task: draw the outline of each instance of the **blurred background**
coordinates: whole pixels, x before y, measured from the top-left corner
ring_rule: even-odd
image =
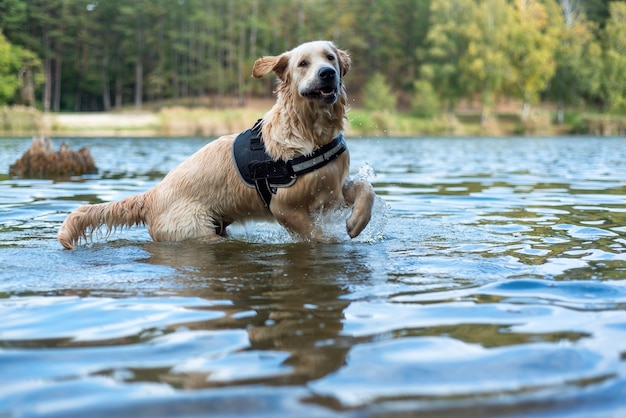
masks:
[[[308,40],[329,39],[352,54],[353,68],[346,81],[352,102],[351,129],[363,135],[588,133],[600,135],[623,135],[626,129],[626,1],[584,0],[234,0],[0,0],[0,131],[5,134],[63,130],[61,124],[72,125],[69,119],[44,120],[43,113],[74,112],[135,111],[158,113],[158,119],[148,119],[157,134],[219,134],[239,127],[238,120],[253,121],[255,116],[232,114],[232,109],[268,110],[275,80],[250,80],[251,67],[257,57],[278,54]],[[212,110],[225,111],[216,117],[235,120],[226,126],[196,126],[193,121],[210,118]]]

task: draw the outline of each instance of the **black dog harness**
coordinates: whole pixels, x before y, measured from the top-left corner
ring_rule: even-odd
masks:
[[[238,135],[233,144],[233,157],[240,177],[245,184],[256,189],[266,208],[269,208],[272,195],[276,193],[278,187],[288,187],[294,184],[298,176],[311,172],[325,165],[347,150],[347,146],[341,133],[330,143],[319,148],[309,155],[287,160],[274,160],[266,153],[261,133],[262,120],[260,120],[250,129],[245,131]]]

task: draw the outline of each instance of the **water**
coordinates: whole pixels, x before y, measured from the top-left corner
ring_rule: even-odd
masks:
[[[350,139],[353,175],[370,176],[379,197],[371,227],[354,243],[345,238],[334,244],[296,243],[273,223],[251,224],[235,227],[230,240],[218,244],[152,243],[144,228],[121,231],[68,252],[62,249],[54,237],[65,216],[81,203],[115,200],[150,188],[169,170],[205,143],[204,139],[72,139],[70,146],[89,145],[101,174],[64,181],[0,179],[0,417],[206,416],[373,417],[434,416],[622,416],[626,410],[626,142],[622,139],[571,138],[451,139]],[[30,145],[28,139],[0,139],[0,173],[8,173],[8,166]],[[337,214],[324,225],[340,237],[343,214]]]

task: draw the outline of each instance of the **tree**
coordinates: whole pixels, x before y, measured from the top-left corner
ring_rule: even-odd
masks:
[[[4,33],[11,37],[20,37],[21,30],[27,17],[26,11],[27,7],[26,3],[21,0],[0,0],[0,28],[2,28]]]
[[[459,66],[460,59],[466,54],[470,42],[467,35],[467,29],[471,23],[471,16],[475,15],[474,10],[476,3],[472,0],[461,0],[453,2],[445,0],[432,0],[430,12],[431,21],[424,48],[418,49],[418,57],[423,63],[420,70],[420,77],[430,82],[445,105],[448,111],[452,111],[458,100],[468,94],[468,87],[463,83]]]
[[[609,1],[605,0],[580,0],[580,5],[584,10],[586,15],[590,22],[594,23],[596,25],[601,29],[604,29],[606,22],[609,18]]]
[[[35,103],[34,96],[34,89],[41,80],[37,71],[41,68],[41,63],[37,56],[33,52],[18,46],[10,44],[0,29],[0,104],[21,102],[33,107]],[[20,98],[16,95],[20,92]]]
[[[584,97],[591,97],[599,92],[601,68],[601,48],[595,37],[594,33],[596,26],[587,20],[581,2],[577,0],[560,0],[564,18],[562,22],[562,26],[555,53],[556,67],[554,76],[549,85],[547,96],[556,101],[558,106],[557,113],[557,120],[559,124],[563,124],[565,107],[578,101],[582,101]]]
[[[413,115],[425,118],[430,118],[436,115],[440,110],[440,104],[439,99],[432,85],[428,81],[422,80],[418,80],[414,82],[414,94],[411,105],[411,108]]]
[[[510,40],[510,31],[514,24],[514,11],[505,0],[485,0],[474,9],[471,22],[465,30],[468,41],[468,47],[466,53],[459,59],[459,68],[461,80],[469,92],[478,94],[482,105],[482,123],[486,122],[491,116],[497,97],[504,93],[504,88],[515,81],[515,72],[507,51]]]
[[[214,106],[243,102],[250,94],[269,95],[274,87],[271,79],[249,83],[250,66],[258,56],[278,54],[305,40],[328,38],[352,54],[354,70],[346,80],[350,93],[358,96],[376,73],[383,75],[387,88],[398,93],[399,105],[415,104],[418,108],[438,103],[451,112],[461,99],[479,100],[486,120],[500,97],[506,94],[523,99],[525,116],[531,104],[546,96],[560,104],[560,110],[581,100],[602,100],[612,112],[621,107],[622,56],[619,17],[610,17],[607,0],[397,0],[391,1],[309,0],[0,0],[0,25],[9,43],[35,54],[22,60],[32,63],[19,68],[23,103],[31,103],[33,95],[45,110],[104,110],[133,103],[138,107],[157,100],[194,104],[197,98],[209,97]],[[430,96],[419,105],[418,94]],[[594,65],[603,62],[602,71]],[[40,87],[38,79],[46,80]]]
[[[19,47],[14,47],[19,58],[19,64],[18,79],[20,87],[20,102],[34,108],[36,103],[35,94],[35,90],[44,83],[43,75],[41,71],[41,61],[35,53],[29,50]]]
[[[546,88],[547,84],[554,74],[556,66],[554,55],[557,44],[559,26],[551,20],[562,18],[562,14],[558,12],[558,7],[553,0],[515,0],[516,24],[511,30],[511,38],[509,44],[510,49],[509,53],[516,73],[512,87],[512,92],[523,100],[522,119],[529,117],[531,104],[537,101],[541,92]]]
[[[14,47],[7,41],[4,35],[0,31],[0,104],[8,103],[14,97],[19,85],[18,73],[19,67],[19,58],[16,56]]]
[[[375,73],[366,84],[364,87],[363,100],[364,105],[367,109],[375,111],[391,111],[395,110],[397,99],[387,82],[384,75],[380,73]]]
[[[609,111],[619,113],[626,113],[626,3],[622,2],[612,2],[609,4],[610,18],[607,22],[604,35],[604,58],[603,91],[606,104]]]

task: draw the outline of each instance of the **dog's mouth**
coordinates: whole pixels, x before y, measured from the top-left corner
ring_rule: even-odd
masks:
[[[329,104],[333,104],[337,99],[338,93],[338,89],[333,86],[324,86],[322,87],[313,89],[302,92],[302,96],[309,99],[318,100],[324,103]]]

